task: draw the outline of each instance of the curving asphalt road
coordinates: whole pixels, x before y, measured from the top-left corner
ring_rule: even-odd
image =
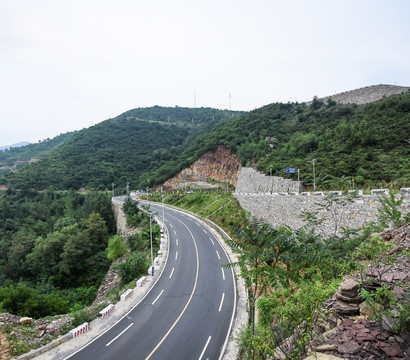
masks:
[[[161,277],[139,305],[122,320],[105,333],[67,359],[114,359],[119,360],[158,359],[162,360],[209,359],[221,359],[232,324],[235,307],[235,284],[232,269],[220,267],[230,262],[223,249],[210,230],[195,218],[176,210],[165,207],[165,221],[170,238],[168,259]],[[151,209],[162,218],[162,205],[151,205]]]

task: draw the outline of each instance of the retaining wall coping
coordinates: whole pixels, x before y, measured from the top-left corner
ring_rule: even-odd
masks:
[[[351,195],[356,194],[358,196],[363,196],[363,190],[350,190],[349,189],[348,194],[353,194]]]
[[[389,189],[371,189],[371,195],[381,196],[385,195],[388,196],[389,194]]]

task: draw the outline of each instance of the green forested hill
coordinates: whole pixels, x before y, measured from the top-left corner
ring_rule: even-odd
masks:
[[[133,189],[140,183],[139,178],[143,173],[155,170],[173,157],[180,154],[195,138],[204,133],[209,132],[212,126],[226,116],[232,116],[240,113],[204,108],[193,109],[183,108],[166,108],[157,106],[152,108],[140,109],[134,109],[115,118],[104,121],[96,125],[78,132],[49,156],[39,162],[12,174],[0,180],[1,183],[6,183],[12,187],[42,189],[52,186],[56,189],[78,189],[82,187],[98,189],[104,189],[111,188],[111,184],[115,183],[117,188],[123,190],[128,181]],[[170,122],[162,121],[169,118]]]
[[[285,173],[286,167],[300,168],[304,183],[308,186],[312,184],[312,165],[309,160],[316,159],[316,184],[323,188],[348,188],[353,178],[358,186],[374,187],[391,185],[397,187],[410,186],[410,145],[405,140],[410,138],[410,94],[404,94],[373,103],[359,106],[354,104],[340,105],[331,100],[324,103],[316,99],[310,104],[284,103],[274,103],[245,114],[237,119],[230,119],[219,123],[211,134],[194,143],[183,153],[154,172],[145,174],[145,181],[159,184],[171,176],[186,163],[191,163],[207,151],[223,144],[239,155],[242,165],[251,165],[268,174],[272,168],[272,175],[296,177]]]
[[[27,165],[30,160],[34,158],[37,159],[41,159],[52,153],[59,146],[70,138],[76,132],[70,132],[56,136],[51,139],[47,139],[36,143],[25,145],[26,146],[8,148],[4,150],[0,150],[0,174],[9,172],[17,168],[20,168]]]
[[[132,109],[122,114],[122,117],[146,120],[149,120],[174,124],[208,124],[214,121],[219,121],[225,118],[232,117],[232,115],[237,115],[243,112],[223,111],[211,108],[187,108],[175,106],[176,107],[168,107],[152,106],[154,107]]]
[[[323,189],[351,187],[353,178],[358,187],[410,186],[410,171],[409,164],[410,146],[407,141],[410,137],[410,94],[404,94],[366,105],[338,104],[331,100],[324,103],[315,98],[311,104],[286,103],[274,103],[248,113],[241,114],[205,108],[196,109],[155,107],[131,110],[113,119],[108,120],[77,133],[50,156],[40,162],[0,180],[16,187],[25,187],[41,189],[52,186],[61,189],[85,187],[103,189],[110,188],[113,182],[122,192],[127,182],[134,188],[158,185],[193,162],[206,152],[222,144],[238,155],[243,165],[251,165],[268,174],[272,168],[272,175],[296,177],[285,173],[286,167],[300,168],[302,181],[308,186],[312,184],[312,159],[316,159],[316,185]]]

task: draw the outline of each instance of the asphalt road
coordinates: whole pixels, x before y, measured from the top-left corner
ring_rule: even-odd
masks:
[[[155,285],[140,304],[122,320],[101,336],[73,355],[68,359],[114,359],[118,360],[157,359],[163,360],[208,359],[220,359],[229,334],[235,307],[235,287],[232,269],[220,266],[229,262],[223,249],[209,229],[196,219],[173,209],[165,208],[165,221],[170,237],[168,261],[161,276]],[[162,205],[151,205],[151,209],[162,218]]]

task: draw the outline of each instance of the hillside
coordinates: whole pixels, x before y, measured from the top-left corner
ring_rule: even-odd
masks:
[[[43,189],[52,186],[56,189],[78,189],[82,187],[98,189],[111,188],[113,182],[123,192],[128,181],[133,189],[140,183],[139,178],[144,172],[155,170],[174,156],[179,154],[195,139],[202,134],[210,131],[211,126],[227,116],[231,117],[240,113],[204,108],[193,109],[183,108],[168,108],[156,106],[152,108],[135,109],[76,133],[67,141],[49,156],[38,162],[20,171],[9,175],[0,181],[13,187]],[[169,118],[170,122],[162,121]]]
[[[239,156],[242,166],[252,166],[268,175],[272,168],[272,175],[281,176],[295,179],[295,175],[285,174],[286,167],[299,168],[306,186],[312,186],[313,180],[311,159],[316,159],[316,185],[321,188],[349,188],[353,178],[358,187],[405,187],[410,185],[410,168],[409,164],[410,146],[406,140],[410,135],[410,92],[364,105],[350,104],[338,104],[330,98],[326,103],[316,98],[310,104],[286,103],[274,103],[245,114],[236,119],[230,119],[217,124],[212,133],[189,146],[182,154],[152,173],[145,174],[144,178],[150,186],[161,183],[178,173],[185,163],[191,164],[207,152],[222,144]]]
[[[76,132],[70,132],[68,133],[62,134],[51,139],[47,139],[34,144],[27,144],[20,146],[13,146],[1,149],[0,154],[0,175],[5,174],[18,169],[44,158],[49,155],[72,136]]]

